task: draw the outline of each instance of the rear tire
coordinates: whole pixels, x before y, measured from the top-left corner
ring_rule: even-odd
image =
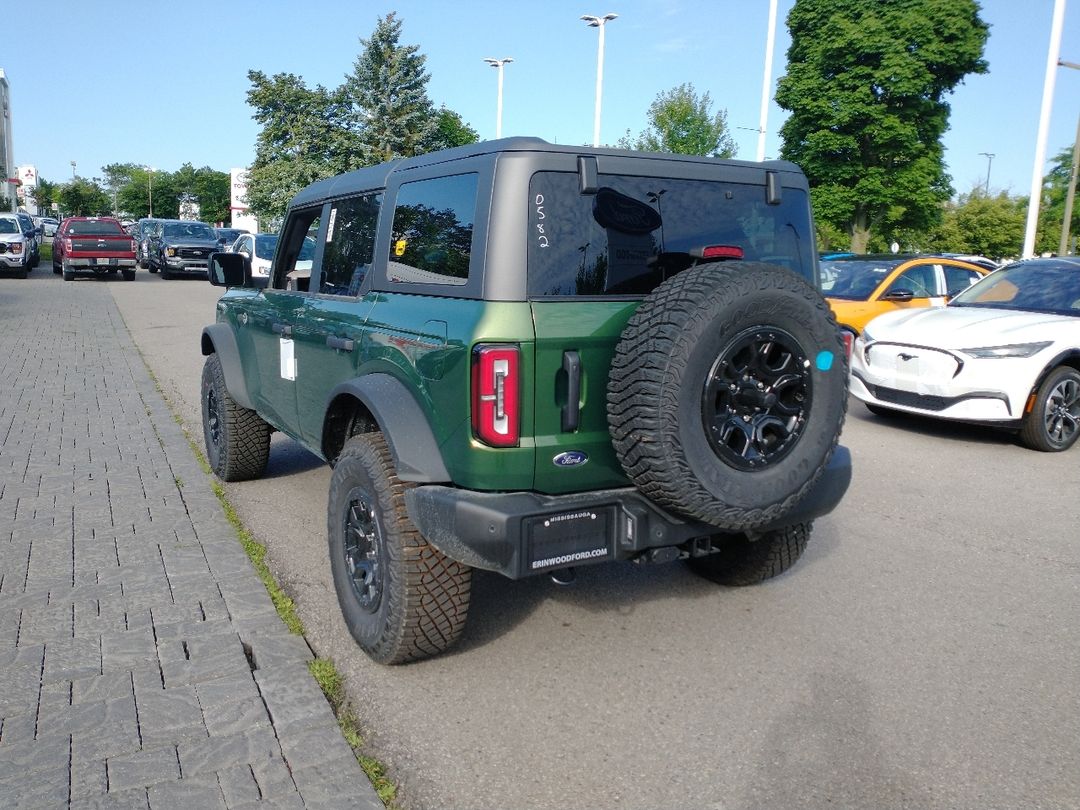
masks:
[[[807,522],[768,531],[755,540],[750,540],[746,535],[734,535],[713,541],[721,544],[718,552],[702,557],[692,558],[689,562],[690,567],[696,574],[719,584],[731,586],[744,586],[757,584],[785,572],[797,562],[806,548],[812,529],[812,523]]]
[[[74,281],[74,272],[68,266],[63,266],[62,271],[62,276],[64,281]]]
[[[1029,448],[1044,452],[1059,452],[1070,448],[1080,435],[1080,372],[1068,366],[1060,366],[1052,371],[1040,386],[1030,413],[1025,416],[1020,433],[1021,442]]]
[[[268,460],[271,429],[269,425],[253,410],[241,406],[235,402],[227,390],[224,374],[218,356],[215,352],[207,357],[202,374],[201,397],[204,438],[209,465],[218,477],[227,482],[255,479],[263,476]]]
[[[379,664],[399,664],[437,655],[455,643],[464,629],[470,598],[472,568],[443,555],[426,541],[410,520],[405,505],[405,491],[413,485],[398,479],[391,454],[382,433],[373,432],[348,439],[333,468],[328,503],[328,534],[332,576],[345,623],[360,647]]]
[[[135,268],[124,268],[122,272],[123,278],[126,281],[130,281],[135,280],[136,272]]]

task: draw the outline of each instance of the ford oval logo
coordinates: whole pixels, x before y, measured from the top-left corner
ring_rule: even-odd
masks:
[[[557,455],[552,459],[553,465],[561,467],[574,467],[583,465],[588,462],[588,457],[586,453],[579,451],[567,451]]]

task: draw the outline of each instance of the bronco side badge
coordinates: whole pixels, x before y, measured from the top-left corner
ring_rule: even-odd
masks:
[[[553,457],[552,461],[555,466],[564,467],[574,467],[583,465],[588,461],[588,457],[586,453],[574,450],[561,453]]]

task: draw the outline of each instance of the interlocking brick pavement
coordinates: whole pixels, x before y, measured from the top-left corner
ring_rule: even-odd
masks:
[[[152,382],[105,284],[90,280],[63,283],[39,270],[30,280],[0,279],[0,806],[11,807],[247,808],[252,807],[383,807],[341,735],[330,709],[306,667],[312,655],[304,640],[287,632],[249,563],[189,445]]]

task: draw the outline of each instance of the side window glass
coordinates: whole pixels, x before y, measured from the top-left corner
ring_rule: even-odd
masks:
[[[478,182],[478,176],[474,173],[405,183],[399,189],[395,208],[388,269],[388,281],[402,283],[465,285],[468,279]]]
[[[911,290],[915,299],[923,299],[932,297],[936,295],[936,290],[934,267],[930,265],[923,265],[911,268],[903,273],[891,286],[889,292],[900,289]]]
[[[291,212],[283,232],[284,243],[279,251],[280,261],[274,264],[272,281],[269,286],[273,289],[308,291],[316,245],[316,239],[321,223],[321,207]]]
[[[982,276],[977,272],[963,268],[951,266],[944,266],[947,290],[947,295],[954,296],[979,280]]]
[[[374,258],[374,244],[382,195],[372,194],[339,201],[332,205],[329,216],[327,233],[321,265],[319,292],[323,294],[350,296],[356,296]]]

